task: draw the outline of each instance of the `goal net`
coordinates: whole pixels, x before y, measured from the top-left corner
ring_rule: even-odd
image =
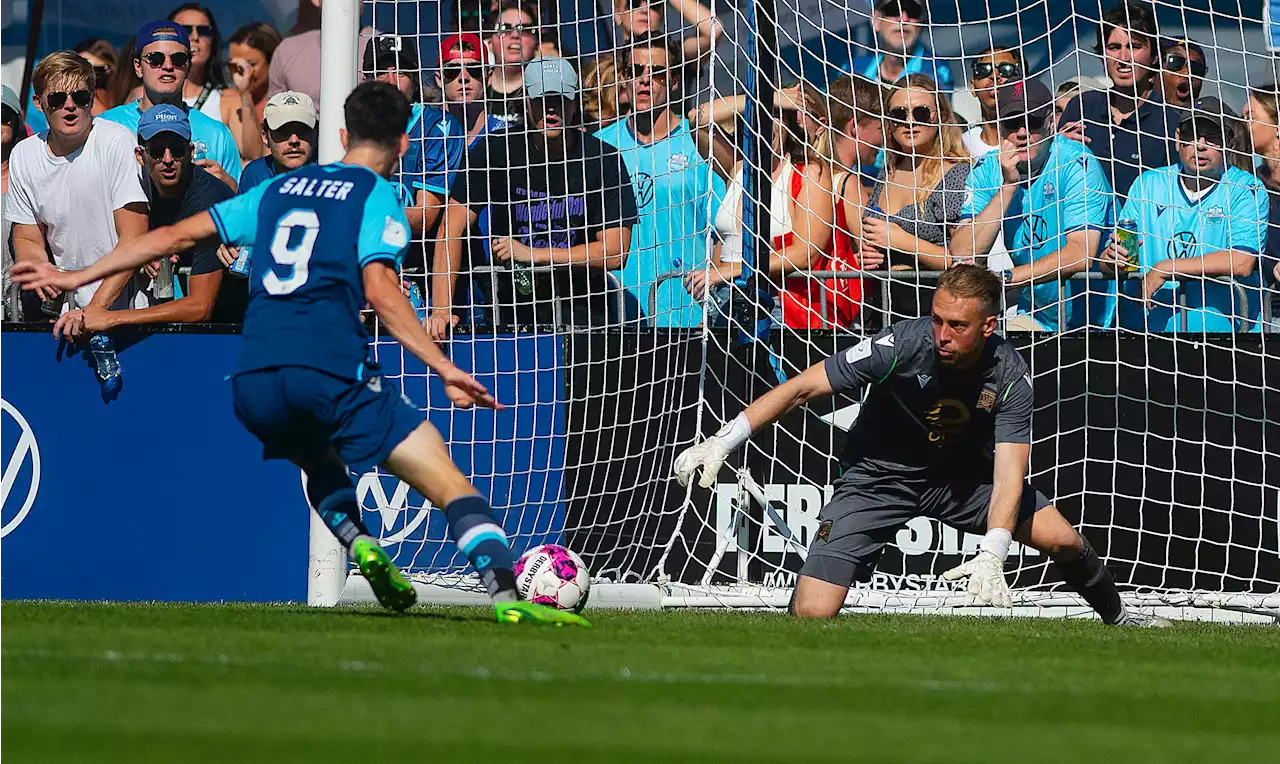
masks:
[[[737,414],[756,395],[897,320],[927,315],[939,272],[961,258],[999,271],[1009,284],[999,329],[1029,361],[1035,393],[1030,479],[1098,549],[1131,603],[1181,618],[1253,618],[1280,614],[1280,368],[1271,259],[1265,259],[1270,182],[1280,185],[1273,36],[1257,5],[1190,2],[1135,5],[1118,25],[1109,2],[873,2],[862,0],[706,0],[495,3],[470,0],[436,3],[368,2],[378,33],[396,35],[403,49],[375,40],[374,70],[360,73],[403,84],[427,110],[447,110],[452,122],[412,137],[424,146],[398,174],[407,206],[429,211],[454,198],[411,246],[404,278],[460,366],[474,371],[508,407],[499,413],[457,410],[423,366],[375,328],[375,358],[446,437],[455,460],[491,501],[517,549],[562,542],[590,565],[595,605],[784,608],[841,468],[837,455],[862,401],[844,396],[795,411],[730,459],[714,490],[682,489],[670,476],[674,456]],[[940,574],[976,551],[980,538],[921,516],[897,531],[870,581],[851,590],[847,609],[988,613]],[[480,595],[438,512],[396,478],[377,472],[357,476],[366,520],[431,601],[477,602]],[[1015,545],[1008,564],[1017,614],[1089,615],[1039,552]],[[1119,226],[1136,244],[1134,275],[1119,278],[1099,261]],[[1010,182],[998,156],[1002,140],[1035,143]],[[346,570],[336,588],[312,601],[367,599],[368,587]],[[334,565],[331,543],[313,533],[313,563]],[[940,428],[970,415],[939,406]],[[982,215],[992,200],[1008,199],[995,218]],[[1015,125],[999,115],[1021,102]],[[1053,103],[1034,102],[1041,82]],[[462,130],[465,151],[447,145]]]

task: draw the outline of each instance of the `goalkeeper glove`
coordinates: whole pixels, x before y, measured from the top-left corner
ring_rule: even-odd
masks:
[[[686,449],[677,456],[674,463],[674,473],[681,486],[688,486],[695,471],[701,468],[700,487],[708,489],[714,487],[719,472],[728,454],[751,437],[751,426],[745,415],[741,414],[736,418],[727,424],[713,436],[702,442]]]
[[[1004,560],[1011,542],[1011,534],[1006,529],[995,529],[989,532],[984,539],[981,550],[976,557],[944,573],[943,578],[950,581],[968,578],[967,591],[982,603],[997,607],[1007,608],[1012,606],[1011,595],[1004,574]]]

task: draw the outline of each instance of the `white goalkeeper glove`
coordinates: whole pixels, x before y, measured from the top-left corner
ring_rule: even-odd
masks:
[[[1012,606],[1011,594],[1005,578],[1004,563],[1011,540],[1011,534],[1006,529],[995,529],[989,532],[984,539],[981,550],[976,557],[944,573],[943,578],[950,581],[968,578],[967,591],[981,602],[995,607],[1008,608]]]
[[[718,474],[727,455],[751,437],[751,426],[745,415],[741,414],[736,418],[727,424],[713,436],[702,442],[684,450],[676,457],[673,467],[676,479],[683,486],[688,486],[695,471],[701,468],[700,487],[710,489],[716,484]]]

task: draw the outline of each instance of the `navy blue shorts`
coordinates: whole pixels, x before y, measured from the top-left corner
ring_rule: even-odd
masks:
[[[400,395],[396,386],[378,374],[361,382],[342,378],[308,367],[286,366],[238,374],[232,380],[235,414],[244,426],[263,443],[265,459],[318,459],[331,447],[352,470],[361,473],[384,461],[394,448],[425,420],[423,413]]]

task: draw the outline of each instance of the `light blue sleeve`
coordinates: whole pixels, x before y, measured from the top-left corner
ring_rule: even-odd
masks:
[[[1228,212],[1230,219],[1230,246],[1233,250],[1246,252],[1257,255],[1263,251],[1266,239],[1269,214],[1269,195],[1259,181],[1249,176],[1250,184],[1241,183],[1232,189],[1232,203]]]
[[[1086,149],[1062,168],[1061,177],[1066,188],[1059,190],[1064,206],[1060,224],[1064,234],[1083,229],[1103,230],[1110,224],[1114,200],[1111,188],[1097,158]]]
[[[224,243],[234,246],[252,245],[256,239],[258,224],[258,208],[264,193],[271,183],[262,183],[243,193],[225,200],[209,208],[220,238]]]
[[[239,152],[229,128],[219,122],[212,137],[216,145],[210,146],[210,158],[219,163],[229,176],[239,182],[242,172],[242,166]]]
[[[994,154],[990,154],[979,160],[967,177],[965,183],[965,193],[959,216],[960,220],[976,218],[991,201],[998,192],[1003,180],[1000,175],[999,166]]]
[[[452,116],[447,113],[430,128],[422,128],[421,160],[423,165],[415,170],[422,175],[414,174],[412,183],[416,189],[425,189],[443,198],[447,198],[455,176],[461,170],[466,152],[466,137],[462,128]]]
[[[377,182],[367,198],[357,242],[359,263],[362,268],[376,261],[389,261],[389,265],[398,269],[409,244],[409,225],[394,188],[389,182]]]

